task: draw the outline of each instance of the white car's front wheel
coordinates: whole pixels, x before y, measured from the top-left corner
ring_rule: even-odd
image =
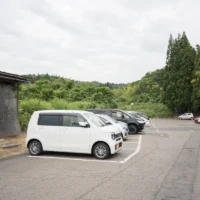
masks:
[[[110,150],[107,144],[100,142],[98,143],[94,146],[93,151],[94,156],[98,159],[104,159],[108,158],[110,154]]]

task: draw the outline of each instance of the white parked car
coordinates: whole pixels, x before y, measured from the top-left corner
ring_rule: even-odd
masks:
[[[30,154],[36,156],[45,151],[69,152],[80,153],[93,154],[96,158],[101,159],[106,159],[110,154],[114,154],[122,149],[123,142],[121,136],[120,130],[114,126],[107,126],[94,114],[90,112],[84,111],[51,110],[53,111],[38,111],[34,112],[30,120],[28,127],[27,133],[26,144],[29,150]]]
[[[127,139],[128,137],[128,135],[129,131],[128,126],[127,124],[123,122],[119,123],[118,121],[114,119],[109,116],[100,114],[97,114],[97,115],[102,121],[108,125],[113,125],[119,128],[121,132],[122,139]]]
[[[191,113],[185,113],[183,114],[178,117],[180,121],[181,120],[188,119],[189,120],[193,120],[194,119],[194,115]]]

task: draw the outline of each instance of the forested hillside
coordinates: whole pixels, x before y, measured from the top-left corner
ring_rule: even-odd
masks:
[[[51,76],[47,74],[39,75],[26,75],[26,77],[30,79],[30,83],[21,85],[20,90],[20,123],[23,130],[25,130],[29,119],[33,111],[44,109],[80,109],[84,110],[88,108],[118,108],[128,110],[133,110],[144,111],[151,117],[168,117],[182,112],[191,111],[198,113],[200,109],[200,47],[197,45],[194,49],[191,45],[185,33],[181,34],[176,38],[174,40],[171,34],[169,41],[166,58],[166,65],[162,68],[152,72],[148,72],[141,80],[126,84],[121,83],[121,84],[108,83],[104,84],[94,81],[95,82],[82,82],[68,79],[63,77]]]

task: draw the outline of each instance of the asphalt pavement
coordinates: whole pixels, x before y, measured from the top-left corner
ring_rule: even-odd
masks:
[[[109,159],[104,161],[97,160],[90,155],[55,153],[48,152],[38,157],[32,157],[27,154],[7,159],[0,159],[0,200],[99,200],[189,200],[200,200],[200,156],[199,152],[200,142],[200,125],[193,124],[193,121],[163,120],[153,119],[150,126],[137,135],[131,136],[124,142],[123,150]]]

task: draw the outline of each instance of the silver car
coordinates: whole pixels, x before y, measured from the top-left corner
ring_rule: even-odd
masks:
[[[128,137],[129,130],[127,125],[126,123],[117,121],[109,116],[100,114],[97,114],[97,115],[105,124],[109,125],[113,125],[117,127],[121,130],[121,134],[123,135],[121,135],[122,139],[127,139]]]
[[[193,120],[194,119],[194,115],[191,113],[185,113],[183,114],[178,117],[180,121],[181,120],[187,120],[185,119],[189,120]]]

